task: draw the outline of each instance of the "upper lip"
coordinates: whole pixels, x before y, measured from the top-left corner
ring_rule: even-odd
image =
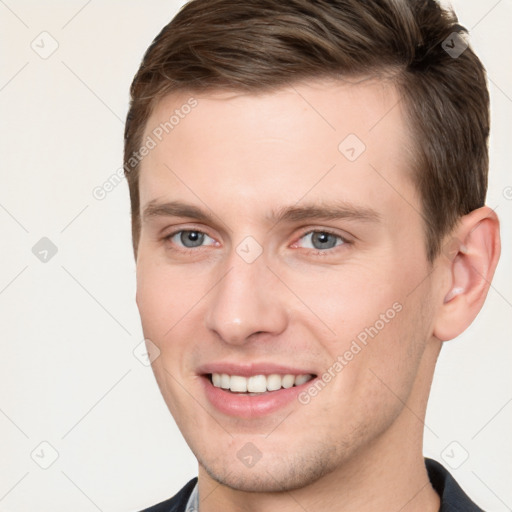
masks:
[[[301,375],[306,374],[315,375],[315,373],[306,369],[287,366],[268,362],[250,363],[245,364],[229,362],[215,362],[202,365],[197,370],[198,374],[203,374],[201,375],[216,373],[222,374],[222,373],[247,377],[257,375],[264,375],[277,374],[284,375],[288,374],[295,375]]]

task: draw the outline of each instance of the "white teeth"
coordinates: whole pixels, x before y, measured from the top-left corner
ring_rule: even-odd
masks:
[[[247,392],[247,381],[249,380],[244,377],[234,375],[230,377],[230,384],[229,389],[234,392]]]
[[[306,383],[313,378],[313,375],[307,374],[294,375],[290,374],[281,375],[277,374],[271,374],[267,376],[262,374],[251,376],[247,378],[242,376],[214,373],[212,375],[212,382],[215,387],[219,387],[224,389],[228,389],[233,392],[246,392],[255,394],[278,390],[282,388],[286,389]]]
[[[290,388],[294,385],[295,377],[295,376],[289,374],[282,376],[282,387],[286,388],[284,389]]]
[[[269,391],[273,391],[277,390],[281,388],[281,376],[277,374],[272,374],[268,376],[267,375],[266,381],[267,379],[267,390]]]
[[[220,377],[220,387],[224,389],[229,389],[230,387],[230,376],[227,374],[221,374]],[[212,380],[213,378],[213,373],[212,375]]]
[[[252,392],[263,392],[267,391],[267,378],[263,375],[255,375],[257,376],[252,376],[247,379],[247,391]]]
[[[217,387],[221,387],[221,375],[219,374],[212,374],[212,381],[214,386]]]
[[[310,375],[299,375],[295,377],[295,382],[293,383],[297,386],[303,384],[309,380],[310,380]]]

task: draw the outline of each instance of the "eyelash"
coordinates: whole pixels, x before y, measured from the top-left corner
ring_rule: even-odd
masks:
[[[342,241],[342,243],[331,248],[325,249],[323,250],[307,249],[312,255],[323,255],[334,252],[336,250],[346,245],[352,244],[351,241],[337,233],[328,229],[323,228],[321,229],[310,229],[302,233],[293,244],[294,245],[307,235],[315,233],[323,233],[331,235]],[[190,228],[192,229],[180,229],[172,232],[164,237],[163,240],[172,243],[171,239],[176,235],[183,232],[195,232],[209,236],[207,233],[198,229]],[[199,246],[195,248],[190,248],[179,246],[176,250],[184,254],[188,254],[197,253],[197,249],[200,249],[206,246]]]

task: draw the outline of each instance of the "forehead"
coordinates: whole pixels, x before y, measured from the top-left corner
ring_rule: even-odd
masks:
[[[295,203],[307,196],[308,201],[335,199],[377,208],[403,207],[404,199],[418,205],[411,176],[411,142],[406,124],[403,105],[397,90],[390,81],[369,80],[348,81],[320,81],[291,85],[269,93],[249,94],[220,91],[195,94],[179,93],[168,95],[158,102],[146,126],[144,140],[153,139],[154,146],[141,163],[140,188],[142,209],[149,201],[184,199],[198,205],[200,198],[207,198],[219,208],[231,205],[240,213],[254,214],[256,206],[261,209]]]

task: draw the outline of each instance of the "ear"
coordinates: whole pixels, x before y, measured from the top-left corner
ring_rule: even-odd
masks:
[[[464,216],[452,233],[448,236],[442,252],[435,264],[443,266],[443,274],[447,277],[443,282],[433,333],[439,340],[446,341],[454,338],[464,331],[473,321],[482,307],[488,292],[500,255],[499,220],[494,211],[488,207],[484,206]]]

